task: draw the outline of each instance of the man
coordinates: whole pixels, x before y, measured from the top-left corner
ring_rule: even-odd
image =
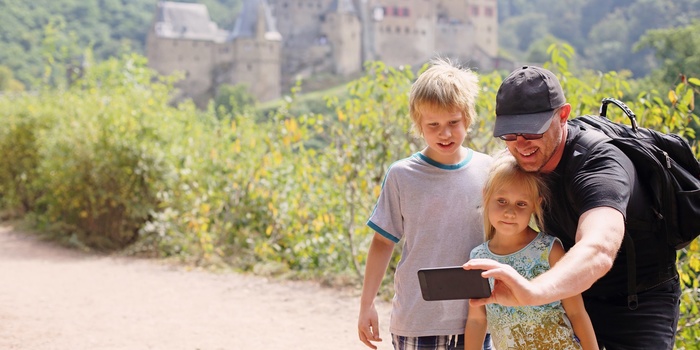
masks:
[[[489,260],[471,260],[464,265],[465,269],[485,269],[483,276],[496,278],[492,297],[470,301],[473,306],[494,303],[511,306],[544,304],[582,293],[600,345],[607,350],[630,349],[672,349],[679,315],[680,286],[675,264],[675,252],[645,219],[653,216],[645,191],[641,189],[632,163],[619,149],[606,142],[596,146],[577,172],[566,173],[580,153],[575,150],[576,140],[585,131],[567,123],[571,107],[566,101],[559,82],[553,73],[540,67],[526,66],[512,72],[503,82],[497,94],[496,117],[494,136],[503,139],[523,170],[542,173],[552,194],[545,208],[544,231],[561,239],[568,253],[549,271],[532,280],[528,281],[508,266]]]

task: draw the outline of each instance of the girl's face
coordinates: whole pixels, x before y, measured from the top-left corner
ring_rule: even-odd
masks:
[[[526,231],[532,214],[534,213],[536,204],[532,200],[533,196],[527,190],[525,186],[516,181],[505,184],[495,192],[487,204],[489,207],[488,218],[491,224],[495,229],[497,235],[518,235]]]
[[[463,160],[462,147],[461,147],[467,135],[466,130],[465,119],[461,111],[449,112],[426,106],[421,109],[421,120],[420,125],[422,134],[427,146],[423,153],[428,157],[442,164],[456,164]]]

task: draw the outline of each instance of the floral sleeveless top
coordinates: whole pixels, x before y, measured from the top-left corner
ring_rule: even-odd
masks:
[[[496,304],[486,304],[488,326],[495,348],[500,350],[507,349],[539,350],[564,349],[581,349],[581,345],[574,334],[572,327],[560,301],[539,306],[509,307]],[[489,258],[510,265],[523,276],[530,280],[550,269],[549,256],[554,241],[559,239],[540,232],[537,237],[525,247],[519,251],[508,255],[498,255],[491,252],[488,247],[488,241],[471,250],[471,258]]]

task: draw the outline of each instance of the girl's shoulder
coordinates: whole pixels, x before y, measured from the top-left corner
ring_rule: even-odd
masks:
[[[537,241],[543,246],[547,247],[548,250],[550,250],[552,246],[553,246],[555,242],[559,244],[560,245],[562,245],[560,239],[544,232],[539,232],[537,238],[536,236],[535,241]]]

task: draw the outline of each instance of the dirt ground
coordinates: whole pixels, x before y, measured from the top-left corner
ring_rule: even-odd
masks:
[[[356,325],[359,291],[324,288],[315,283],[272,280],[260,277],[230,273],[213,273],[165,264],[159,261],[90,254],[58,247],[28,234],[16,231],[11,225],[0,223],[0,349],[35,350],[114,350],[166,349],[170,350],[269,349],[367,349],[357,338]],[[378,303],[383,340],[378,349],[391,349],[388,327],[390,304]]]

